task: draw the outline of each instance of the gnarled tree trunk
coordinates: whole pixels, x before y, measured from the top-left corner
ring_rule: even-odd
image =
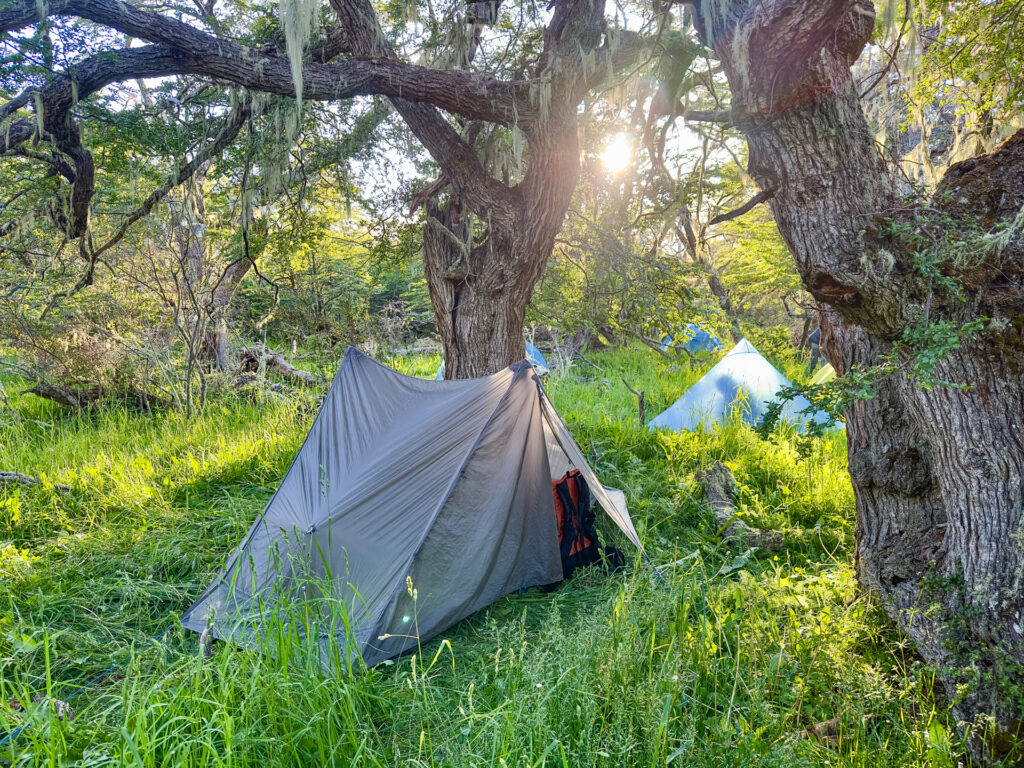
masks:
[[[424,235],[424,257],[429,290],[444,350],[446,379],[458,379],[487,375],[524,358],[523,326],[526,310],[536,284],[542,276],[567,210],[578,178],[579,156],[574,109],[565,109],[561,115],[551,115],[543,135],[530,142],[533,155],[524,179],[500,210],[491,210],[488,222],[477,220],[474,228],[471,213],[454,190],[443,203],[434,198],[427,203],[427,223]]]
[[[857,498],[858,576],[863,587],[876,594],[943,682],[975,758],[989,761],[1005,758],[1024,734],[1024,403],[1024,244],[1018,212],[1024,204],[1024,135],[1019,135],[992,154],[951,169],[931,199],[909,203],[899,198],[896,180],[883,165],[863,115],[849,68],[871,36],[874,14],[869,0],[705,0],[692,4],[699,33],[721,58],[733,91],[732,120],[747,133],[750,172],[762,188],[777,190],[769,203],[806,286],[823,307],[823,350],[840,373],[876,365],[896,352],[897,369],[875,380],[873,398],[855,404],[847,413],[850,472]],[[932,329],[958,329],[980,318],[988,318],[976,338],[948,351],[932,374],[949,385],[923,388],[907,377],[915,341]],[[934,263],[922,270],[919,255],[930,246]]]
[[[603,0],[563,0],[555,5],[533,76],[547,87],[536,89],[537,116],[513,127],[525,135],[525,169],[517,183],[496,177],[485,155],[473,144],[482,127],[478,122],[461,133],[433,107],[391,97],[393,105],[441,168],[442,178],[426,199],[428,220],[424,236],[424,257],[429,290],[445,352],[445,375],[448,379],[487,375],[523,358],[522,326],[528,302],[550,256],[578,178],[579,162],[576,110],[585,93],[613,66],[603,18]],[[395,59],[395,54],[382,35],[368,0],[331,0],[348,35],[346,46],[353,55]]]
[[[424,258],[427,281],[444,353],[446,378],[457,379],[485,375],[524,357],[524,347],[521,332],[529,292],[524,300],[516,286],[505,286],[495,268],[497,260],[508,254],[495,252],[495,243],[491,241],[474,245],[468,219],[472,214],[463,210],[456,197],[446,201],[430,200],[427,205],[427,220],[424,235]]]
[[[231,348],[228,327],[228,316],[232,300],[239,285],[253,265],[248,258],[240,258],[227,266],[211,294],[208,306],[209,321],[202,347],[203,357],[214,364],[219,371],[226,372],[231,370]]]

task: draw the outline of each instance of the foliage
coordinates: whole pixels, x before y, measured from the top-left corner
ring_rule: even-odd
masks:
[[[1024,32],[1019,21],[1024,5],[1020,0],[1004,0],[995,3],[976,0],[951,4],[937,0],[922,0],[916,4],[913,21],[919,32],[925,52],[913,93],[919,103],[926,103],[937,96],[940,104],[953,106],[959,114],[967,118],[965,130],[977,130],[984,134],[1019,112],[1024,100]]]
[[[793,325],[793,321],[811,315],[807,310],[813,302],[803,289],[793,261],[793,256],[783,241],[769,212],[760,206],[747,214],[721,225],[716,229],[715,259],[722,276],[722,280],[732,299],[735,311],[745,320],[748,327],[766,328]],[[802,309],[799,318],[789,314],[789,304]]]
[[[600,370],[564,367],[547,388],[604,480],[625,489],[647,550],[672,587],[666,594],[639,558],[624,576],[585,571],[554,593],[511,595],[424,644],[420,652],[359,674],[320,674],[317,651],[285,631],[273,631],[274,655],[219,644],[206,664],[195,653],[195,636],[175,629],[156,645],[140,647],[167,626],[198,594],[266,501],[301,442],[312,415],[301,403],[272,399],[249,402],[215,396],[203,414],[190,420],[175,412],[136,416],[116,409],[61,420],[49,404],[15,396],[10,402],[26,419],[2,424],[0,462],[73,486],[67,495],[45,488],[0,491],[0,569],[5,575],[0,613],[0,702],[0,730],[31,724],[3,753],[3,759],[21,764],[189,765],[416,764],[495,765],[778,765],[926,766],[941,756],[962,759],[952,726],[933,699],[932,680],[902,649],[868,599],[853,600],[853,504],[840,439],[820,439],[803,459],[786,429],[763,440],[737,422],[711,433],[651,434],[635,423],[635,398],[617,382],[623,376],[649,393],[653,408],[669,403],[702,372],[683,361],[668,367],[652,351],[595,352]],[[694,473],[716,459],[725,461],[739,478],[739,514],[752,525],[784,530],[786,550],[774,557],[756,551],[740,557],[717,540],[714,521],[702,506]],[[115,661],[125,665],[71,701],[74,719],[62,720],[37,692],[59,699]],[[409,373],[432,376],[437,356],[395,359]],[[834,718],[834,734],[819,741],[805,732]]]
[[[1019,0],[962,0],[952,3],[941,0],[876,0],[876,40],[880,48],[870,51],[860,65],[865,101],[881,140],[911,182],[932,186],[953,163],[987,152],[1024,125],[1020,118],[1024,101],[1024,39],[1020,19],[1024,4]]]
[[[529,317],[553,327],[569,330],[586,329],[632,338],[641,337],[657,342],[696,317],[712,327],[721,322],[707,294],[699,289],[698,270],[674,257],[657,253],[643,242],[642,234],[633,229],[616,227],[614,217],[607,212],[597,221],[578,213],[570,219],[562,234],[565,244],[558,248],[532,300]]]
[[[332,204],[327,193],[315,204],[280,211],[280,215],[268,214],[268,230],[262,243],[261,275],[250,274],[242,285],[232,310],[241,334],[252,338],[267,334],[271,339],[304,343],[312,336],[331,344],[357,343],[373,336],[385,310],[399,305],[402,318],[429,310],[418,252],[420,231],[412,224],[375,221],[355,207],[346,215],[340,203]]]

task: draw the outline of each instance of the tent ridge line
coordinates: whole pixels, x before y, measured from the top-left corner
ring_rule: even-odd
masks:
[[[458,472],[446,491],[440,506],[431,517],[430,524],[432,526],[437,516],[452,493],[468,462],[479,445],[480,440],[484,432],[493,420],[507,394],[507,389],[495,409],[489,416],[482,429],[475,439],[466,458],[461,464]],[[333,514],[329,514],[314,520],[303,532],[304,535],[311,535],[322,526],[332,522]],[[387,367],[354,347],[350,347],[367,359],[385,370],[390,371],[400,377],[423,381],[417,377],[408,376]],[[413,554],[413,558],[418,555],[426,537],[425,534]],[[511,380],[507,386],[511,387]]]

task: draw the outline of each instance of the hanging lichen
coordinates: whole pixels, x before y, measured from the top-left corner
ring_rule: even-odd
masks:
[[[37,125],[37,130],[39,139],[43,136],[45,131],[44,126],[44,107],[41,93],[37,90],[33,95]]]
[[[303,85],[303,61],[305,49],[312,35],[315,21],[319,7],[319,0],[280,0],[279,4],[282,27],[285,35],[286,49],[296,93],[296,103],[301,108]]]
[[[552,95],[552,83],[550,71],[545,71],[537,83],[531,84],[530,91],[531,99],[536,106],[540,123],[546,123],[549,113]]]
[[[517,175],[521,173],[523,168],[523,152],[526,145],[526,138],[524,133],[516,126],[512,126],[510,130],[511,138],[512,158],[514,165],[514,169]]]
[[[983,240],[990,254],[998,260],[1013,241],[1024,234],[1024,207],[1023,205],[1012,220],[997,230],[984,236]]]

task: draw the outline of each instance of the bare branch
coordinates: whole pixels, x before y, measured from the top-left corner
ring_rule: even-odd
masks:
[[[747,213],[759,204],[765,202],[773,197],[777,190],[773,189],[764,190],[760,192],[738,208],[733,210],[716,216],[710,220],[708,225],[711,226],[729,221],[739,217]]]
[[[709,111],[701,110],[688,110],[683,113],[684,120],[688,122],[708,122],[727,125],[731,125],[732,121],[731,111],[727,110],[713,110]]]
[[[175,172],[147,197],[140,206],[127,217],[115,233],[94,252],[97,257],[121,241],[131,226],[150,212],[154,206],[176,187],[193,176],[206,162],[224,150],[236,137],[251,114],[248,103],[233,111],[213,140],[198,150],[190,161],[179,164]]]
[[[309,63],[303,67],[303,99],[331,101],[358,95],[377,94],[430,104],[470,119],[481,119],[502,124],[529,123],[536,114],[529,95],[530,83],[525,81],[506,82],[483,74],[456,70],[437,70],[405,63],[392,58],[356,58],[332,64]],[[173,71],[164,74],[201,73],[256,90],[294,97],[295,91],[288,57],[256,49],[210,35],[185,23],[114,0],[69,0],[51,7],[50,12],[85,18],[147,41],[171,47],[187,69]],[[336,53],[345,39],[340,34],[330,46],[318,51],[318,57],[323,58]],[[23,1],[18,6],[40,7],[33,0]]]

